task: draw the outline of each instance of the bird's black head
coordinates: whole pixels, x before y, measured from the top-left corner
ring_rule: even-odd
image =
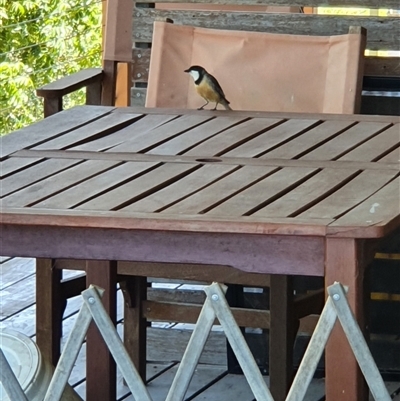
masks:
[[[207,72],[203,67],[196,65],[194,65],[184,71],[185,72],[189,73],[191,75],[197,85],[202,79],[203,77]]]
[[[193,71],[195,71],[202,75],[207,71],[202,67],[197,65],[194,65],[184,71],[185,72],[189,73]]]

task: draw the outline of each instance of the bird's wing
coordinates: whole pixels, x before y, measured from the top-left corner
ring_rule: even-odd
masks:
[[[215,89],[219,94],[220,96],[226,100],[225,97],[225,95],[220,85],[215,77],[210,74],[209,73],[209,77],[212,83],[215,88]]]

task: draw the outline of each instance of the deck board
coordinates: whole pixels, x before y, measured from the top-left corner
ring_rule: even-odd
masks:
[[[26,258],[13,258],[1,257],[0,298],[0,309],[3,314],[0,323],[0,329],[13,329],[35,339],[35,318],[36,308],[34,296],[35,288],[34,260]],[[210,335],[185,399],[197,392],[200,393],[192,400],[199,401],[217,401],[230,399],[244,401],[253,401],[254,398],[244,376],[230,374],[226,374],[226,363],[225,338],[222,331],[216,327]],[[154,401],[164,401],[177,369],[177,362],[182,356],[194,325],[171,323],[152,324],[154,327],[148,328],[148,342],[147,351],[148,355],[147,374],[149,391]],[[81,396],[85,399],[86,384],[85,379],[86,344],[84,343],[70,377],[69,382]],[[62,344],[64,344],[73,326],[82,303],[82,299],[78,296],[68,300],[64,315]],[[324,392],[324,379],[314,379],[306,395],[305,401],[318,401],[322,399]],[[129,390],[124,384],[121,373],[118,371],[118,401],[135,401]],[[123,335],[123,301],[122,292],[118,290],[117,295],[118,306],[117,319],[117,327],[119,334]],[[400,382],[388,382],[387,387],[391,394],[400,389]],[[187,288],[188,285],[179,286],[179,284],[162,283],[154,285],[160,287]],[[65,271],[64,278],[82,273],[78,271]],[[393,400],[400,401],[400,394],[394,396]],[[269,377],[265,377],[267,384]]]
[[[1,271],[0,290],[3,290],[10,286],[11,286],[35,273],[35,264],[34,259],[28,258],[23,258],[17,257],[5,261],[0,265]]]
[[[22,310],[31,306],[35,303],[35,276],[31,275],[19,281],[12,286],[5,289],[0,292],[1,296],[0,321],[12,316]]]

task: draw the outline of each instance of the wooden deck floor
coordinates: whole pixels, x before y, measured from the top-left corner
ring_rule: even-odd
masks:
[[[9,258],[3,257],[0,261],[1,274],[0,279],[0,328],[14,329],[35,339],[35,263],[33,259],[21,258]],[[221,401],[225,400],[252,401],[254,398],[244,376],[227,374],[226,363],[225,338],[217,326],[210,336],[193,379],[186,395],[186,401],[194,400]],[[191,334],[192,325],[177,324],[171,322],[155,324],[148,331],[148,361],[147,368],[149,380],[148,389],[154,401],[164,401],[181,357]],[[85,344],[83,344],[80,354],[72,373],[69,382],[81,396],[85,400]],[[64,316],[63,331],[63,342],[68,337],[82,302],[79,296],[69,300]],[[306,396],[306,401],[324,401],[324,379],[314,379]],[[121,375],[119,375],[118,386],[118,400],[134,401],[134,399],[123,382]],[[387,386],[394,400],[400,401],[400,382],[388,382]],[[122,296],[119,290],[118,305],[118,333],[123,334]],[[179,284],[161,284],[159,286],[178,287]],[[77,272],[66,272],[67,276]],[[269,377],[264,377],[267,382]]]

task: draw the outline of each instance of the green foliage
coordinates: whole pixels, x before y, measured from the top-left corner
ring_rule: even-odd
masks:
[[[0,134],[6,133],[29,124],[42,118],[43,112],[42,100],[36,97],[35,89],[56,79],[85,68],[99,66],[101,62],[101,0],[0,0]],[[79,92],[68,97],[65,107],[69,107],[77,103],[83,103],[83,93]]]

